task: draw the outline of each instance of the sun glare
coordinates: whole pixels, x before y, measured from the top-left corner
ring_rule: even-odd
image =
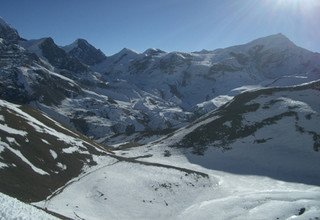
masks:
[[[278,6],[287,7],[291,7],[303,9],[310,9],[317,6],[320,6],[320,1],[318,0],[276,0]]]

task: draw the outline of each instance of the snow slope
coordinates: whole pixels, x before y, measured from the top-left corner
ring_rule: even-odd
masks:
[[[28,220],[52,220],[59,219],[49,214],[30,205],[23,203],[16,199],[8,196],[4,194],[0,193],[0,219],[7,220],[11,219]]]
[[[319,158],[317,136],[320,132],[318,127],[320,107],[318,102],[320,85],[317,81],[299,86],[259,89],[242,93],[218,109],[200,118],[193,123],[163,138],[143,146],[116,151],[117,155],[122,155],[122,160],[97,159],[98,166],[86,170],[86,175],[76,178],[73,182],[36,205],[75,218],[101,219],[105,218],[122,219],[261,219],[316,219],[320,217]],[[123,157],[135,158],[136,163],[132,164],[128,161],[123,161]],[[199,172],[203,174],[187,174],[181,168]],[[72,199],[75,194],[81,195],[77,201]],[[163,166],[172,166],[180,169],[174,169]],[[152,163],[151,167],[143,163]],[[218,133],[214,134],[216,126]]]
[[[178,167],[190,168],[207,174],[208,178],[200,178],[195,175],[187,175],[180,171],[157,167],[153,167],[107,160],[108,161],[99,160],[98,167],[86,171],[86,176],[77,178],[73,183],[67,186],[62,190],[36,205],[72,218],[95,219],[227,219],[308,219],[318,219],[320,211],[320,187],[281,181],[259,176],[236,175],[229,173],[208,169],[192,164],[182,157],[178,161],[176,157],[166,159],[166,163],[171,163]],[[160,159],[152,157],[149,161]],[[77,195],[77,200],[72,199]]]
[[[219,170],[244,175],[259,175],[290,182],[318,185],[320,177],[317,171],[320,167],[319,158],[319,142],[320,132],[319,123],[320,119],[319,90],[319,81],[309,83],[298,86],[261,89],[240,94],[231,101],[218,109],[205,115],[189,125],[174,132],[166,137],[140,148],[135,148],[125,153],[129,156],[137,156],[148,153],[160,156],[167,154],[184,154],[189,162],[193,164],[198,164],[209,169]],[[142,160],[150,161],[150,157]],[[174,153],[176,151],[181,153]]]
[[[42,113],[25,106],[16,105],[6,101],[0,100],[0,113],[1,117],[0,126],[0,191],[6,193],[25,201],[34,201],[42,199],[54,190],[64,184],[73,177],[79,175],[84,167],[96,164],[93,157],[96,155],[106,154],[106,150],[80,134],[74,132],[49,118]]]
[[[173,216],[178,210],[182,210],[190,205],[194,203],[194,196],[209,189],[217,184],[214,179],[210,180],[205,176],[199,175],[191,171],[186,172],[181,170],[155,165],[150,166],[146,164],[135,163],[119,161],[111,161],[102,159],[95,170],[86,170],[86,176],[80,177],[58,194],[54,194],[46,200],[36,205],[62,214],[72,218],[97,219],[148,219],[152,218],[163,219]],[[75,195],[78,195],[76,200],[73,199]]]

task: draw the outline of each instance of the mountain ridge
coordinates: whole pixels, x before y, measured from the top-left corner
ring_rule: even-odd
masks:
[[[119,109],[122,115],[129,113],[135,118],[125,119],[121,116],[101,125],[95,115],[86,117],[88,110],[83,104],[79,104],[79,99],[75,102],[68,102],[68,106],[61,106],[58,108],[76,108],[81,111],[72,113],[70,126],[75,127],[86,134],[97,139],[104,138],[93,127],[104,127],[111,122],[111,125],[103,129],[109,137],[126,131],[135,132],[152,131],[177,128],[198,115],[215,109],[216,105],[210,103],[217,103],[224,99],[219,97],[232,97],[239,87],[249,84],[260,84],[259,86],[273,86],[281,83],[290,85],[311,80],[318,77],[320,70],[319,66],[320,57],[313,53],[299,48],[290,43],[289,51],[282,45],[280,50],[278,46],[272,47],[276,49],[259,49],[260,42],[267,42],[270,47],[270,42],[279,41],[276,45],[282,44],[283,41],[290,42],[285,36],[279,34],[262,38],[247,44],[224,49],[219,49],[209,53],[191,53],[173,52],[167,53],[158,49],[149,49],[141,54],[126,48],[111,56],[106,56],[84,40],[76,40],[69,49],[65,50],[54,43],[53,38],[44,38],[39,40],[23,41],[19,44],[28,52],[34,53],[44,61],[41,65],[50,71],[55,72],[74,81],[80,87],[93,94],[98,94],[103,103],[108,103],[111,99],[115,107]],[[57,102],[54,106],[43,107],[51,112],[56,112]],[[72,93],[74,97],[86,96],[87,92]],[[82,42],[88,50],[80,48],[77,42]],[[95,53],[93,61],[86,58]],[[82,115],[80,127],[77,114]],[[102,115],[106,114],[104,110],[94,114]],[[143,115],[132,111],[147,111]],[[63,91],[71,91],[67,86]],[[117,103],[127,103],[121,106]],[[99,116],[101,121],[106,121]],[[63,92],[67,95],[71,92]],[[157,113],[153,112],[157,108]],[[101,99],[102,95],[106,98]]]

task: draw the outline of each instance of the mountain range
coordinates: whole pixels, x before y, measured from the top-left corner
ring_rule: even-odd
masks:
[[[58,218],[85,219],[151,219],[207,219],[214,216],[220,219],[320,219],[320,177],[319,173],[320,127],[320,54],[299,47],[281,33],[257,39],[245,44],[221,49],[192,52],[168,52],[152,48],[140,53],[126,48],[111,56],[107,56],[84,39],[78,39],[69,45],[59,47],[51,37],[31,40],[23,39],[15,29],[0,18],[0,192],[34,206]],[[9,203],[14,201],[8,196],[0,196]],[[11,216],[0,211],[0,216]]]

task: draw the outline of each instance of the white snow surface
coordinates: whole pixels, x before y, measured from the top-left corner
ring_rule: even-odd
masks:
[[[54,150],[50,150],[50,153],[53,158],[53,159],[57,159],[58,155],[57,154]]]
[[[35,203],[40,207],[46,208],[72,218],[97,219],[226,219],[277,219],[288,219],[293,218],[302,219],[319,217],[320,209],[320,191],[319,187],[279,181],[265,177],[239,175],[207,169],[188,162],[181,154],[166,160],[162,158],[150,158],[154,161],[159,161],[204,172],[209,174],[209,178],[197,178],[193,175],[186,176],[185,173],[172,169],[157,167],[152,167],[107,159],[99,158],[98,166],[85,170],[85,174],[77,178],[60,193],[43,202]],[[300,209],[305,209],[304,215],[299,216]],[[77,194],[77,200],[73,199]]]
[[[59,219],[43,211],[36,208],[31,205],[23,203],[16,199],[8,196],[0,192],[0,219],[3,220],[14,220],[12,219],[19,220],[56,220]]]
[[[1,130],[10,134],[25,136],[27,135],[27,132],[20,130],[19,130],[12,128],[5,124],[0,124],[0,130]]]

